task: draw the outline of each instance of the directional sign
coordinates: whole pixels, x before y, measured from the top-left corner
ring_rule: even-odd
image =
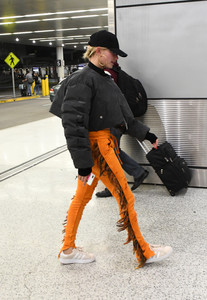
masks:
[[[12,68],[14,68],[19,61],[19,58],[15,56],[11,51],[4,61]]]
[[[56,63],[57,67],[61,67],[61,60],[57,60]]]

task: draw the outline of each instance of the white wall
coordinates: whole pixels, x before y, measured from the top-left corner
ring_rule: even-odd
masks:
[[[156,1],[149,1],[121,0],[116,2],[116,31],[119,41],[121,49],[127,53],[129,57],[119,59],[121,67],[134,76],[140,79],[146,89],[149,98],[207,98],[207,58],[207,1],[197,1],[195,2],[187,1],[183,3],[176,2],[170,3],[162,3],[156,4]],[[140,5],[147,2],[149,5]],[[134,6],[123,6],[128,5],[133,4]]]

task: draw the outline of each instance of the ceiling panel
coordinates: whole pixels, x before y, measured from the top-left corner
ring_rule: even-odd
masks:
[[[69,48],[77,47],[77,49],[82,49],[87,42],[90,35],[97,30],[108,29],[108,17],[107,0],[100,0],[96,1],[92,0],[83,1],[71,0],[37,0],[33,1],[29,0],[20,1],[16,0],[0,0],[0,41],[13,43],[15,42],[29,45],[33,44],[40,46],[48,46],[49,42],[52,47],[64,44],[64,47]]]

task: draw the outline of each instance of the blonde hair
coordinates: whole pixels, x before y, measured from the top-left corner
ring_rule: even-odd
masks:
[[[86,52],[84,53],[83,58],[86,60],[92,57],[96,51],[96,48],[98,47],[94,47],[89,45],[88,44]]]
[[[88,45],[87,48],[86,52],[83,54],[83,58],[86,60],[88,60],[95,54],[97,47],[92,46]],[[102,47],[98,47],[104,50],[105,50],[108,48]]]

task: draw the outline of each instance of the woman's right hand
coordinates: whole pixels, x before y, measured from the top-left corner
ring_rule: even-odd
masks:
[[[83,182],[83,185],[84,187],[87,182],[87,180],[90,174],[86,176],[84,176],[78,175],[78,179]]]
[[[155,149],[157,149],[158,145],[158,137],[155,142],[155,143],[152,144]]]

